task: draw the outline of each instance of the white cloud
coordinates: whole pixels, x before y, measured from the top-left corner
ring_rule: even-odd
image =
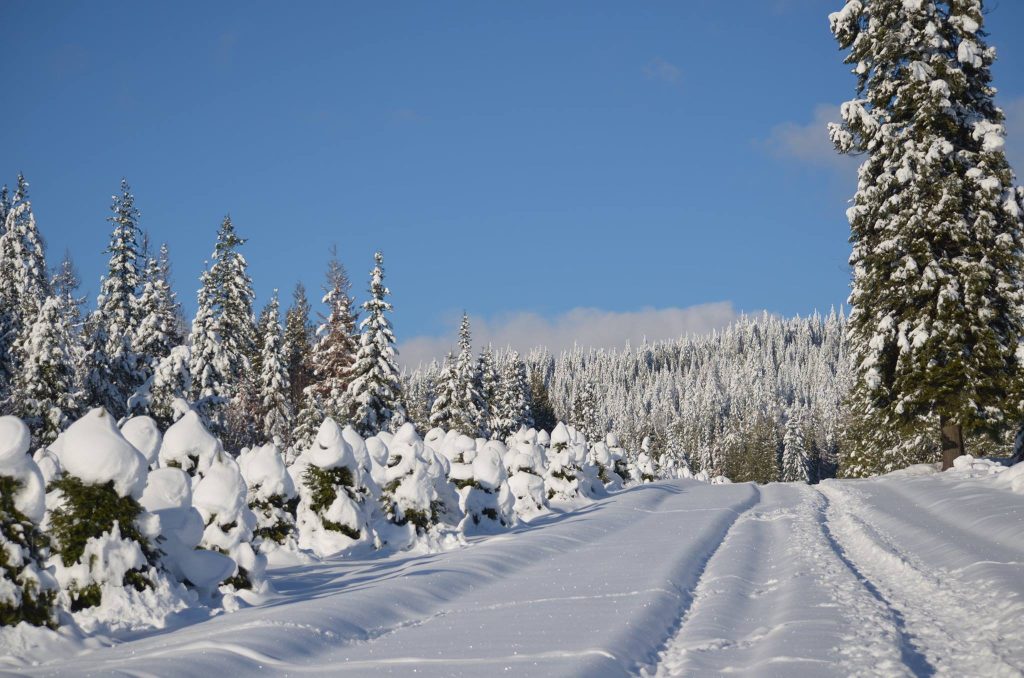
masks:
[[[576,308],[550,319],[531,312],[508,313],[491,319],[470,316],[475,347],[492,344],[496,348],[510,347],[524,353],[535,347],[544,346],[554,354],[577,344],[583,347],[608,348],[623,347],[627,341],[634,345],[640,344],[645,338],[649,341],[674,339],[687,334],[702,334],[727,325],[739,316],[731,302],[717,302],[681,308],[645,308],[635,311],[619,312],[590,308]],[[446,336],[412,338],[399,346],[401,364],[411,368],[435,358],[440,360],[455,347],[459,317],[452,317],[449,323],[451,330]]]
[[[767,139],[762,142],[763,146],[776,156],[814,166],[846,171],[853,171],[860,162],[857,158],[838,154],[829,138],[827,128],[828,123],[840,121],[839,106],[831,104],[817,104],[813,111],[812,120],[805,124],[786,122],[773,127]]]
[[[1006,104],[1002,106],[1006,117],[1005,124],[1007,136],[1005,149],[1008,161],[1016,174],[1018,183],[1024,183],[1024,96],[1011,100]]]
[[[664,59],[660,57],[656,57],[644,67],[643,71],[646,78],[650,80],[660,80],[674,85],[680,83],[682,76],[682,72],[680,68]]]

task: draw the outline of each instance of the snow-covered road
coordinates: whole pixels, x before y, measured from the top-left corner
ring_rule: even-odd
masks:
[[[467,548],[433,555],[341,560],[275,572],[280,597],[267,604],[32,667],[6,667],[33,675],[247,675],[257,670],[277,674],[394,674],[482,676],[506,671],[518,675],[838,675],[1022,675],[1024,655],[1024,498],[984,482],[941,474],[806,486],[793,484],[712,486],[690,481],[665,482],[630,489],[575,512],[548,516],[512,532],[479,540]]]

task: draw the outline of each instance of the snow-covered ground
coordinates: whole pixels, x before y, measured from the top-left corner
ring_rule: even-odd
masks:
[[[683,480],[636,486],[576,510],[543,515],[528,525],[442,553],[352,557],[270,571],[278,595],[264,604],[201,620],[185,616],[170,628],[109,642],[62,639],[31,628],[22,636],[5,635],[6,643],[42,643],[0,658],[0,674],[178,676],[291,674],[528,675],[867,675],[1021,676],[1024,654],[1024,497],[1011,491],[1013,471],[989,475],[989,466],[964,464],[962,469],[940,475],[921,467],[879,479],[820,484],[712,485]]]

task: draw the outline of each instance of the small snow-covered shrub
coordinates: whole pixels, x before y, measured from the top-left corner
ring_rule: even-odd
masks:
[[[158,455],[162,442],[162,436],[155,420],[148,416],[141,415],[129,418],[121,424],[120,429],[122,434],[145,458],[149,467],[153,469],[158,462]]]
[[[247,488],[237,463],[222,451],[207,466],[201,480],[195,486],[193,492],[193,504],[203,519],[204,529],[200,546],[229,556],[235,563],[234,571],[222,583],[236,589],[261,589],[267,558],[254,550],[252,543],[257,522],[256,517],[247,504]]]
[[[57,565],[57,577],[67,597],[68,608],[75,611],[98,605],[103,597],[104,586],[127,587],[140,591],[153,586],[151,571],[158,555],[150,542],[150,533],[143,533],[143,510],[138,500],[145,486],[147,465],[144,457],[125,439],[114,425],[112,418],[103,408],[95,408],[71,425],[54,444],[63,472],[62,476],[50,484],[53,502],[47,523],[48,532],[52,539],[54,556],[50,562]]]
[[[22,421],[13,416],[0,417],[0,626],[17,624],[24,621],[37,626],[55,626],[53,608],[56,595],[56,583],[42,565],[42,551],[46,545],[46,539],[37,526],[44,516],[44,494],[43,477],[34,461],[28,454],[30,443],[30,431]]]
[[[547,508],[547,496],[543,477],[539,472],[543,467],[543,449],[535,443],[535,431],[533,437],[521,437],[513,443],[505,458],[505,464],[509,475],[508,486],[514,498],[513,510],[521,517],[528,518]]]
[[[603,494],[603,487],[598,483],[597,468],[589,463],[587,448],[577,432],[560,422],[550,434],[550,451],[548,468],[544,478],[549,499],[570,500],[580,496],[587,497],[594,496],[599,490]]]
[[[393,436],[388,451],[381,501],[387,519],[398,526],[413,525],[417,534],[425,534],[436,526],[444,524],[454,527],[461,521],[463,514],[459,507],[459,498],[449,478],[451,468],[448,462],[424,444],[411,424],[406,424]],[[367,443],[372,453],[371,438]]]
[[[191,476],[204,475],[206,470],[224,452],[221,442],[208,431],[198,413],[194,410],[190,410],[164,432],[158,456],[161,466],[179,468]]]
[[[297,533],[295,518],[298,496],[295,486],[285,466],[283,456],[277,446],[272,443],[249,450],[244,450],[237,460],[248,489],[248,503],[257,520],[254,543],[261,552],[268,553],[284,546],[294,551],[297,547]]]
[[[341,428],[329,417],[323,422],[311,447],[300,455],[290,472],[298,482],[300,498],[297,509],[297,521],[300,547],[310,549],[320,556],[330,555],[350,546],[360,540],[370,538],[368,499],[370,495],[363,469],[357,464],[353,449],[346,441]]]

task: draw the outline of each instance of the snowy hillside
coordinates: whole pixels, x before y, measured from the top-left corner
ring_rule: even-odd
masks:
[[[165,629],[110,638],[60,636],[25,625],[0,633],[0,672],[33,675],[246,675],[258,670],[274,674],[492,675],[502,671],[534,675],[715,675],[726,672],[784,675],[1019,675],[1024,666],[1024,640],[1018,632],[1024,619],[1024,538],[1023,465],[1009,469],[967,457],[946,474],[922,466],[878,479],[807,484],[713,485],[682,479],[636,486],[568,511],[556,510],[499,535],[470,538],[467,546],[430,554],[396,553],[383,557],[364,552],[320,563],[269,570],[268,576],[277,593],[261,604],[211,618],[180,615]]]

